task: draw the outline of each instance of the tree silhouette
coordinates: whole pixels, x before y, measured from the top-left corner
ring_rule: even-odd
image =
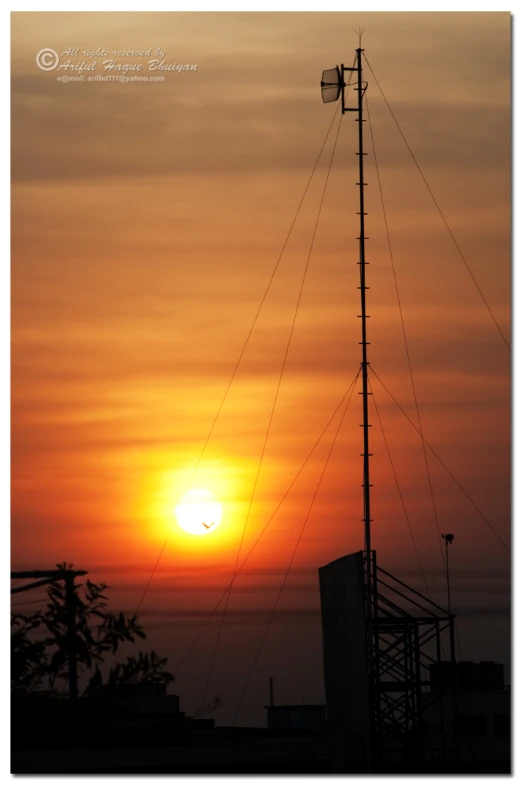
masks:
[[[14,689],[29,691],[33,691],[39,688],[42,684],[45,674],[42,666],[46,658],[44,641],[40,640],[32,640],[31,633],[40,627],[43,620],[39,611],[27,617],[22,614],[12,614],[11,619],[11,684]]]
[[[96,584],[88,580],[74,585],[73,603],[75,624],[74,637],[74,651],[79,674],[91,674],[85,693],[90,694],[101,687],[148,682],[168,684],[174,680],[174,676],[165,670],[167,659],[159,657],[155,652],[147,653],[139,652],[137,657],[127,656],[126,661],[111,666],[105,683],[99,666],[108,654],[116,654],[121,645],[127,642],[134,643],[137,638],[146,639],[147,635],[135,616],[126,617],[123,612],[115,614],[108,611],[108,602],[105,593],[109,587],[105,583]],[[13,614],[11,618],[11,683],[14,690],[32,692],[46,688],[53,694],[63,692],[56,686],[69,680],[68,646],[68,609],[65,587],[59,581],[49,585],[47,589],[48,600],[46,608],[30,615]],[[58,569],[72,569],[72,564],[57,564]]]

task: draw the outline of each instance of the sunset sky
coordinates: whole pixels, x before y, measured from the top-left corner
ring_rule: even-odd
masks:
[[[368,59],[505,336],[510,331],[510,15],[506,13],[154,13],[14,13],[12,22],[12,568],[49,568],[63,559],[110,584],[113,607],[134,612],[169,531],[168,541],[141,610],[151,643],[175,668],[232,577],[337,127],[335,123],[274,281],[191,487],[211,490],[223,504],[223,523],[207,537],[192,537],[176,526],[173,511],[189,482],[262,298],[337,105],[320,102],[320,73],[338,63],[352,64],[359,26]],[[510,356],[429,195],[367,68],[367,93],[424,435],[505,542],[510,543]],[[274,417],[244,538],[243,557],[248,553],[353,380],[360,364],[356,126],[350,113],[343,121]],[[323,697],[317,567],[363,547],[361,398],[355,390],[241,714],[241,721],[262,723],[269,674],[274,676],[277,701],[318,702]],[[218,722],[230,722],[339,423],[339,413],[251,556],[233,590],[209,694],[223,697]],[[454,608],[460,611],[460,658],[509,662],[509,554],[432,455],[429,459],[440,529],[456,534],[451,551]],[[367,122],[366,130],[369,346],[371,365],[414,421],[416,416]],[[444,603],[441,557],[420,438],[373,378],[376,399],[432,597]],[[197,64],[197,70],[167,73],[163,83],[58,82],[61,71],[40,71],[35,56],[43,48],[69,49],[164,50],[166,63]],[[370,406],[373,539],[380,564],[421,590],[420,571],[376,415]],[[219,626],[211,623],[176,678],[183,710],[192,711],[199,703]],[[146,64],[149,58],[120,57],[118,61]]]

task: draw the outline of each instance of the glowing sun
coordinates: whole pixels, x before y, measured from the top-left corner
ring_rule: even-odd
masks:
[[[189,534],[198,535],[205,535],[215,530],[221,522],[222,518],[222,505],[209,490],[190,490],[181,498],[175,509],[175,513],[177,521],[180,527]]]

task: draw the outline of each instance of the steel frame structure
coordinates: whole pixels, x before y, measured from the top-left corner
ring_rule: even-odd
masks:
[[[423,763],[448,762],[457,758],[457,748],[454,730],[456,726],[456,694],[454,634],[454,616],[422,594],[377,565],[376,551],[370,553],[370,566],[365,551],[363,557],[366,592],[366,620],[371,620],[372,644],[371,656],[373,677],[370,686],[373,758],[370,764],[371,770],[388,769],[394,763],[401,763],[421,769]],[[442,673],[442,662],[444,667],[449,663],[452,676],[447,684],[441,677],[435,682],[429,677],[435,667]]]

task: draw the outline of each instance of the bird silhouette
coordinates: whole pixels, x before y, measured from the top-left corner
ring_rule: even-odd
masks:
[[[214,524],[214,522],[213,522],[210,524],[209,525],[204,523],[203,521],[202,524],[202,525],[207,529],[211,528]]]

